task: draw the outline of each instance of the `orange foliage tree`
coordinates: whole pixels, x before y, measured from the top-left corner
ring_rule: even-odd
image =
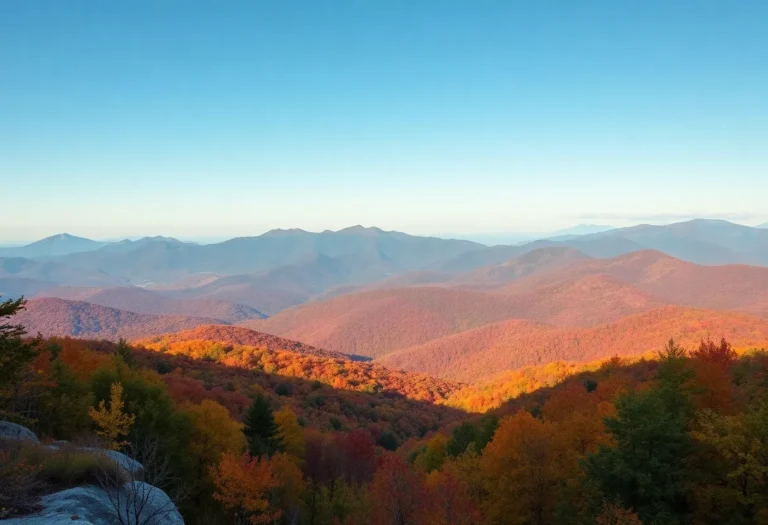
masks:
[[[486,448],[481,463],[486,479],[487,500],[486,509],[489,524],[508,524],[547,523],[552,521],[551,517],[564,480],[575,476],[579,466],[575,456],[568,452],[555,424],[534,418],[529,412],[522,410],[513,416],[502,421],[493,439]]]
[[[269,460],[256,458],[245,454],[239,458],[229,453],[225,453],[219,465],[211,468],[211,473],[216,489],[213,497],[226,509],[234,514],[239,525],[268,523],[280,517],[280,511],[273,508],[270,502],[270,492],[279,485],[274,475]]]

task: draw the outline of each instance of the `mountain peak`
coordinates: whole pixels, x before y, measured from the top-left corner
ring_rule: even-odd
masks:
[[[42,239],[29,244],[28,246],[34,245],[54,243],[58,242],[77,241],[96,242],[85,238],[75,236],[68,233],[60,233]]]
[[[359,234],[363,234],[376,235],[380,234],[385,233],[383,230],[377,227],[365,227],[359,224],[357,225],[351,226],[337,231],[336,233]]]
[[[310,233],[300,228],[296,228],[284,229],[279,228],[270,230],[261,235],[264,237],[284,237],[291,236],[302,235]]]

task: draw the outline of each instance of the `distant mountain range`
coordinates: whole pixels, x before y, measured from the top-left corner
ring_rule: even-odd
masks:
[[[550,232],[534,232],[482,233],[466,235],[461,235],[453,234],[452,236],[463,238],[489,246],[493,246],[505,244],[519,244],[535,240],[548,239],[562,240],[571,236],[591,234],[605,231],[613,229],[614,226],[590,224],[580,224],[571,227]]]
[[[686,261],[707,265],[732,264],[768,265],[768,230],[739,225],[721,220],[698,219],[664,226],[642,225],[577,236],[572,236],[559,240],[539,240],[517,246],[500,246],[488,247],[463,254],[445,264],[442,269],[452,270],[469,269],[499,263],[541,247],[558,246],[576,249],[592,257],[606,258],[646,249],[657,250]]]
[[[768,229],[753,228],[716,220],[695,220],[663,226],[642,225],[603,231],[604,225],[581,225],[558,233],[555,238],[538,240],[519,245],[488,246],[470,241],[423,237],[359,226],[317,233],[297,229],[273,230],[257,237],[243,237],[204,246],[167,237],[154,237],[106,243],[61,234],[21,247],[0,250],[0,295],[49,296],[83,301],[142,314],[198,316],[232,322],[271,316],[292,307],[368,289],[443,284],[468,286],[478,290],[513,275],[520,277],[527,272],[526,264],[538,271],[547,264],[562,265],[563,260],[525,262],[521,257],[534,252],[545,258],[542,248],[560,249],[576,258],[611,258],[650,249],[693,263],[704,265],[741,264],[768,266]]]
[[[24,246],[16,247],[0,248],[0,257],[23,257],[28,258],[61,256],[79,252],[92,251],[107,245],[107,242],[94,241],[89,239],[74,236],[66,233],[51,236]]]
[[[768,230],[737,225],[724,221],[696,220],[664,226],[644,225],[535,241],[520,245],[487,246],[467,241],[422,237],[362,227],[316,233],[299,230],[275,230],[257,237],[238,238],[212,245],[199,245],[161,236],[113,243],[54,256],[52,248],[35,257],[0,257],[0,294],[32,296],[27,310],[18,318],[33,333],[99,338],[143,338],[208,326],[183,336],[233,340],[241,336],[257,346],[262,336],[252,335],[246,328],[342,356],[360,356],[404,369],[435,374],[451,380],[475,381],[514,367],[547,363],[554,359],[577,361],[652,351],[671,336],[693,345],[697,339],[727,337],[736,345],[768,345]],[[65,251],[88,245],[77,240],[67,249],[69,237],[60,236],[56,250]],[[237,324],[240,328],[215,328]]]

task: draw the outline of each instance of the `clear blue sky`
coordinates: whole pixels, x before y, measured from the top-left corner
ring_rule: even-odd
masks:
[[[729,218],[747,224],[768,221],[768,2],[711,0],[500,1],[288,0],[227,2],[199,1],[3,0],[0,4],[0,205],[4,211],[0,239],[26,239],[61,231],[98,237],[150,234],[218,236],[258,233],[274,227],[335,228],[358,223],[419,233],[444,232],[541,231],[583,222],[623,224],[641,221],[668,222],[693,215]]]

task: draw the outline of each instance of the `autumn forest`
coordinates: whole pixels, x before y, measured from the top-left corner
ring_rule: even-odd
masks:
[[[441,525],[582,523],[587,524],[768,523],[768,404],[768,351],[736,351],[727,340],[704,340],[686,348],[671,340],[647,356],[525,369],[500,379],[494,390],[516,388],[505,401],[479,411],[471,400],[483,397],[483,387],[463,385],[316,352],[249,345],[242,332],[207,340],[205,330],[129,343],[63,338],[29,338],[12,320],[24,304],[22,300],[2,302],[2,418],[25,425],[49,442],[65,440],[73,447],[94,444],[125,453],[144,464],[147,476],[174,499],[187,523]],[[97,480],[99,465],[87,465],[75,453],[58,459],[25,442],[0,452],[0,494],[4,518],[35,511],[37,499],[49,491]]]

